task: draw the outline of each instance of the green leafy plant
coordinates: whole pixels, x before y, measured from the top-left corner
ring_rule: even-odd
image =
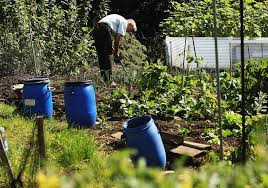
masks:
[[[260,108],[260,101],[264,102],[264,100],[259,100],[260,99],[264,97],[259,95],[263,95],[263,93],[268,93],[268,59],[260,59],[258,60],[250,60],[246,63],[245,68],[245,87],[246,105],[248,113],[252,114],[256,114],[256,110]],[[241,70],[238,63],[238,65],[236,65],[236,68],[238,72],[236,76],[237,78],[241,77]],[[259,101],[259,102],[255,103],[255,101]]]
[[[222,98],[226,104],[226,108],[232,109],[235,111],[237,111],[239,107],[238,103],[239,104],[241,100],[241,83],[239,78],[234,77],[232,73],[225,71],[227,72],[222,72],[220,76],[221,92],[221,94]]]
[[[113,91],[112,97],[107,99],[109,108],[111,112],[115,113],[116,111],[123,116],[127,116],[141,114],[148,114],[156,116],[171,116],[178,115],[187,118],[197,119],[204,118],[212,118],[216,112],[217,107],[216,102],[215,88],[206,82],[212,81],[212,77],[202,70],[199,75],[191,74],[187,75],[184,79],[184,84],[182,84],[182,77],[179,75],[173,75],[170,71],[167,66],[162,65],[159,60],[158,63],[154,64],[146,65],[138,82],[138,93],[129,93],[129,89],[123,87],[119,87]],[[203,78],[200,82],[200,74]]]
[[[117,116],[130,117],[141,114],[147,114],[158,117],[171,117],[178,116],[186,119],[193,120],[204,119],[217,120],[218,107],[217,103],[216,80],[215,75],[204,70],[197,71],[190,71],[182,76],[181,74],[175,74],[168,67],[163,65],[160,60],[155,64],[146,64],[138,81],[138,88],[129,87],[119,87],[113,91],[112,97],[107,97],[106,109],[101,112],[109,116],[116,114]],[[223,122],[225,130],[223,131],[224,137],[241,135],[241,115],[239,114],[241,110],[241,85],[239,68],[239,64],[236,65],[237,71],[232,74],[226,71],[221,72],[220,76],[222,100]],[[248,61],[246,65],[246,78],[248,82],[246,82],[247,95],[246,102],[246,110],[253,115],[265,112],[266,96],[266,89],[267,61],[265,60]]]
[[[202,138],[208,141],[208,143],[215,144],[219,144],[220,140],[219,139],[218,129],[207,129],[201,134],[201,138]]]
[[[192,129],[190,128],[181,128],[181,130],[180,128],[178,132],[184,135],[187,135],[191,133],[192,131]]]

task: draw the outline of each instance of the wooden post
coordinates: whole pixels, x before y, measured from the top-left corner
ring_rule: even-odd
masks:
[[[10,163],[8,159],[8,157],[6,153],[4,148],[4,144],[1,135],[0,138],[0,161],[1,159],[6,168],[9,176],[12,181],[14,180],[14,176]]]
[[[36,120],[36,124],[38,131],[37,135],[38,151],[40,160],[40,164],[41,168],[44,167],[45,163],[46,153],[45,154],[45,149],[44,132],[44,128],[43,117],[37,117]]]

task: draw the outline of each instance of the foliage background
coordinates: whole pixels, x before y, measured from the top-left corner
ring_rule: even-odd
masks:
[[[97,58],[93,39],[91,33],[94,24],[101,18],[109,13],[111,8],[109,0],[101,0],[97,1],[87,0],[78,1],[74,0],[63,1],[55,0],[34,1],[14,0],[16,1],[8,0],[7,1],[1,0],[0,3],[0,63],[1,67],[0,76],[19,73],[28,73],[40,76],[53,75],[70,75],[78,73],[80,68],[85,66],[89,67],[96,66]],[[127,36],[122,45],[122,54],[126,61],[136,64],[143,63],[147,58],[146,53],[146,49],[141,43],[136,40],[135,36]]]
[[[163,35],[176,36],[187,36],[206,37],[213,36],[213,0],[204,0],[202,1],[193,1],[182,3],[175,1],[171,1],[167,10],[169,15],[160,25],[163,31]],[[267,37],[268,35],[267,23],[268,23],[268,1],[248,0],[244,0],[244,8],[245,36],[252,37]],[[233,0],[218,0],[217,3],[217,28],[221,28],[218,31],[218,36],[223,37],[239,37],[240,28],[240,24],[239,1]]]

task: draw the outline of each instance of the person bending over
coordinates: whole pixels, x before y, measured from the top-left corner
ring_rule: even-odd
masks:
[[[126,19],[123,17],[117,14],[111,14],[101,19],[95,26],[93,30],[93,35],[97,52],[101,74],[101,75],[106,82],[110,80],[112,73],[113,55],[115,60],[119,58],[118,52],[119,50],[120,38],[126,34],[126,32],[135,32],[137,31],[137,27],[135,21],[132,19]],[[113,45],[112,36],[114,33],[114,43]]]

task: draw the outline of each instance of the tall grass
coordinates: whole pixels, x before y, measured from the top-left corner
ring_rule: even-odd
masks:
[[[49,144],[49,157],[53,159],[57,164],[64,168],[69,168],[75,170],[79,170],[83,165],[96,162],[96,166],[98,166],[100,162],[98,159],[98,151],[97,153],[98,148],[91,137],[86,133],[84,131],[78,130],[68,130],[66,129],[57,134],[53,134],[48,142]]]
[[[71,174],[78,173],[83,169],[90,167],[95,169],[101,168],[102,163],[105,158],[103,153],[99,149],[93,138],[88,134],[87,130],[81,130],[67,129],[67,122],[59,122],[55,120],[47,120],[44,122],[45,128],[45,139],[47,155],[47,168],[52,169],[56,172],[62,174]],[[31,137],[35,123],[33,119],[28,119],[17,114],[15,107],[13,107],[0,103],[0,126],[5,127],[9,148],[8,156],[14,172],[16,176],[17,174],[21,163],[24,159],[25,155],[25,148],[29,147],[29,141]],[[38,158],[36,157],[37,153],[36,138],[35,140],[35,144],[31,151],[32,151],[32,155],[31,155],[23,177],[23,181],[27,182],[31,181],[32,176],[32,172],[34,165],[38,165]],[[8,180],[5,170],[1,164],[0,169],[0,182]]]

